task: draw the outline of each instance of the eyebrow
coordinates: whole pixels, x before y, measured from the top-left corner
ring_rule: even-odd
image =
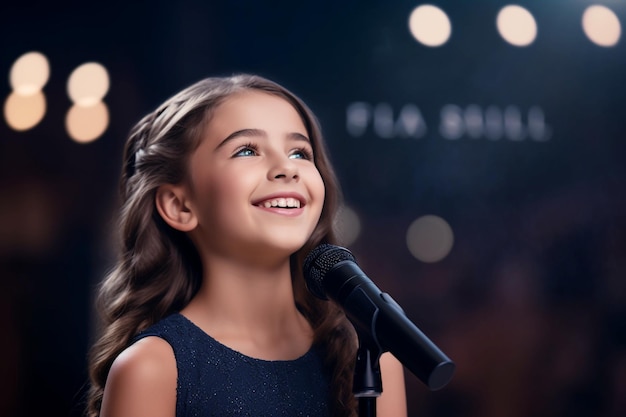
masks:
[[[261,129],[253,129],[244,129],[233,132],[220,142],[216,148],[217,149],[222,147],[230,141],[236,138],[241,137],[260,137],[267,138],[267,132]],[[306,136],[300,133],[296,132],[291,132],[286,135],[288,139],[298,141],[304,141],[310,143],[310,139]]]

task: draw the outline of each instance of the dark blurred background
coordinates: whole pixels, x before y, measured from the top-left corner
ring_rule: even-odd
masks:
[[[96,331],[92,302],[94,289],[113,262],[112,240],[117,202],[117,185],[123,141],[133,123],[179,89],[207,76],[251,72],[276,80],[303,98],[319,117],[351,212],[360,220],[360,234],[348,243],[362,268],[403,306],[410,318],[458,364],[453,380],[444,388],[433,393],[407,371],[409,413],[411,417],[626,416],[626,137],[626,54],[624,38],[609,48],[592,43],[581,27],[582,14],[592,3],[609,7],[622,25],[626,22],[626,2],[614,0],[520,1],[537,22],[537,38],[522,48],[506,42],[496,29],[496,17],[506,1],[430,1],[446,13],[452,25],[451,38],[439,48],[420,44],[409,30],[409,15],[421,2],[401,0],[287,1],[110,1],[104,2],[5,2],[0,8],[0,70],[7,76],[0,88],[4,101],[11,92],[7,77],[15,60],[29,51],[39,51],[50,60],[50,79],[43,89],[48,109],[41,122],[27,131],[15,131],[6,123],[0,123],[0,416],[80,416],[87,382],[86,354]],[[111,122],[99,139],[83,145],[70,140],[63,123],[71,102],[65,90],[68,77],[77,66],[94,60],[108,69],[111,88],[104,98]],[[444,220],[453,234],[452,248],[436,261],[417,259],[407,247],[407,230],[415,220],[428,214]]]

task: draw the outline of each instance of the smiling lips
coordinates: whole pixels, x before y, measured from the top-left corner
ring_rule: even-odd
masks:
[[[292,195],[288,196],[282,195],[284,196],[269,196],[262,200],[257,201],[254,205],[261,208],[272,209],[299,209],[305,205],[303,197],[297,196]]]
[[[290,197],[288,198],[277,198],[263,201],[257,205],[267,208],[277,207],[280,208],[300,208],[301,205],[299,200]]]

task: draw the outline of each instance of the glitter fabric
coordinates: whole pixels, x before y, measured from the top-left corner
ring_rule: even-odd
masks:
[[[301,416],[320,417],[328,416],[329,378],[324,372],[321,354],[314,347],[298,359],[286,361],[269,361],[252,358],[231,349],[215,340],[182,315],[177,313],[165,318],[137,336],[135,340],[148,336],[159,336],[172,346],[176,359],[178,374],[176,412],[177,417],[239,416],[272,417],[284,416],[295,417]]]

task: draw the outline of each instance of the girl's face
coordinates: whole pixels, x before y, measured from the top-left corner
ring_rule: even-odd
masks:
[[[232,256],[263,260],[275,253],[285,257],[300,249],[311,235],[320,218],[325,195],[324,183],[313,161],[312,148],[307,132],[300,116],[290,103],[279,97],[262,92],[246,91],[230,97],[216,108],[200,145],[190,158],[190,179],[187,185],[190,207],[199,222],[191,235],[199,250],[222,256]]]

